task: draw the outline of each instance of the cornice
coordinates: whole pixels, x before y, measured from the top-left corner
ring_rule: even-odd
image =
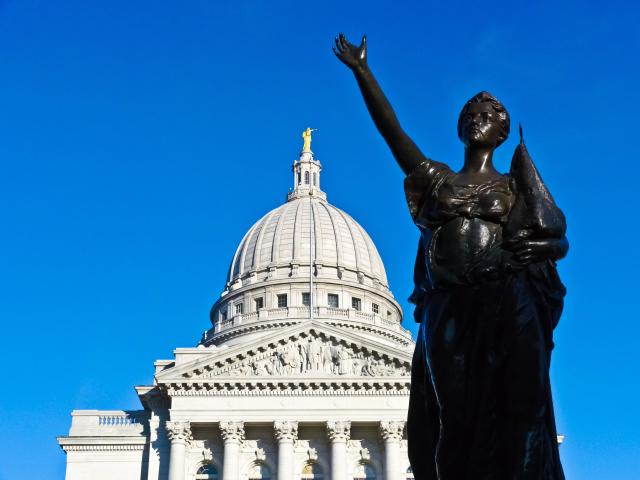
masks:
[[[345,328],[362,331],[383,336],[395,341],[406,347],[412,347],[415,345],[412,339],[410,332],[400,325],[404,333],[399,333],[384,327],[380,327],[367,323],[349,320],[320,319],[327,324],[340,328]]]
[[[148,439],[146,436],[126,437],[125,436],[115,437],[111,436],[107,437],[74,437],[65,436],[57,438],[58,443],[65,452],[88,451],[104,452],[115,451],[142,451],[147,443]]]
[[[144,450],[144,445],[62,445],[63,450],[68,453],[68,452],[81,451],[140,451]]]
[[[145,409],[153,411],[169,407],[170,403],[166,393],[162,391],[155,385],[151,385],[149,386],[136,386],[135,389],[142,404]]]
[[[213,333],[208,338],[203,344],[205,346],[222,344],[236,337],[242,336],[260,331],[275,330],[305,322],[307,318],[301,319],[273,319],[244,324]],[[332,326],[365,332],[384,337],[396,342],[406,347],[413,347],[414,345],[410,332],[400,325],[401,331],[399,332],[387,327],[374,325],[366,322],[360,322],[356,320],[345,320],[318,318],[316,320]]]
[[[241,380],[237,378],[230,378],[226,379],[218,377],[207,381],[192,381],[163,385],[170,397],[221,396],[243,396],[247,397],[274,396],[298,397],[311,396],[376,396],[380,397],[397,396],[401,397],[409,395],[410,381],[409,377],[387,377],[379,379],[363,380],[337,380],[333,379],[304,381],[299,378],[282,379],[272,380],[261,377],[248,377]]]
[[[213,334],[204,344],[206,346],[213,344],[218,345],[236,337],[241,336],[258,331],[268,330],[275,331],[279,329],[299,324],[307,319],[299,318],[297,319],[272,319],[253,323],[245,324],[237,327],[224,330]]]

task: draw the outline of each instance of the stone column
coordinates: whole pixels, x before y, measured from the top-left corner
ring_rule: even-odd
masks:
[[[169,464],[169,469],[168,480],[184,480],[185,476],[185,452],[187,443],[191,440],[191,432],[190,423],[185,421],[167,421],[165,425],[168,436],[171,442]]]
[[[294,478],[294,443],[297,438],[298,428],[298,422],[294,421],[276,421],[274,424],[275,435],[278,442],[278,455],[277,480],[290,480]]]
[[[244,423],[240,421],[230,421],[228,422],[220,422],[219,426],[224,443],[224,454],[222,480],[235,480],[239,479],[239,460],[241,443],[244,438]]]
[[[385,453],[385,459],[384,463],[385,467],[385,480],[400,480],[400,447],[405,425],[405,421],[381,421],[379,427],[380,433],[384,443]]]
[[[331,442],[331,480],[347,480],[347,442],[350,436],[350,421],[329,421],[327,424],[327,432]]]

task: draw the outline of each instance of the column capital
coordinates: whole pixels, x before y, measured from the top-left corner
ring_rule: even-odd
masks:
[[[276,437],[278,441],[285,440],[296,441],[298,434],[298,421],[274,421],[274,429]]]
[[[329,438],[333,441],[339,441],[346,442],[350,437],[350,431],[351,421],[327,421],[327,431]]]
[[[402,440],[406,421],[381,421],[379,425],[379,430],[380,434],[384,440],[391,440],[398,441]]]
[[[168,436],[172,443],[187,443],[192,439],[192,435],[190,422],[186,421],[166,421],[165,426]]]
[[[244,422],[238,421],[223,421],[225,422],[220,422],[219,426],[221,433],[221,435],[225,443],[228,442],[235,442],[240,443],[244,438]]]

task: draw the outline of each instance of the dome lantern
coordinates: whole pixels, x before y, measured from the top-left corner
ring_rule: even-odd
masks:
[[[303,148],[298,159],[294,161],[292,168],[293,174],[293,190],[287,196],[287,201],[291,201],[300,198],[311,195],[326,201],[326,194],[320,189],[320,175],[322,168],[321,162],[315,159],[310,147],[311,141],[311,133],[317,129],[308,128],[301,134],[304,141]]]

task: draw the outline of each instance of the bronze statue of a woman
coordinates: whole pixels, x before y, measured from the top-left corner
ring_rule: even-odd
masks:
[[[409,456],[416,480],[556,480],[564,478],[559,456],[549,378],[550,357],[553,346],[552,333],[560,318],[565,290],[557,274],[555,262],[567,254],[566,220],[542,181],[521,139],[515,152],[509,174],[500,174],[492,164],[493,151],[509,136],[510,118],[502,103],[485,91],[468,100],[458,117],[458,135],[465,148],[464,167],[456,173],[446,165],[427,158],[402,129],[393,110],[367,65],[365,37],[359,47],[350,44],[341,33],[335,40],[334,54],[353,71],[371,116],[406,176],[404,187],[410,212],[421,233],[414,274],[415,289],[410,299],[416,306],[414,315],[420,326],[412,370],[412,383],[408,420]]]

